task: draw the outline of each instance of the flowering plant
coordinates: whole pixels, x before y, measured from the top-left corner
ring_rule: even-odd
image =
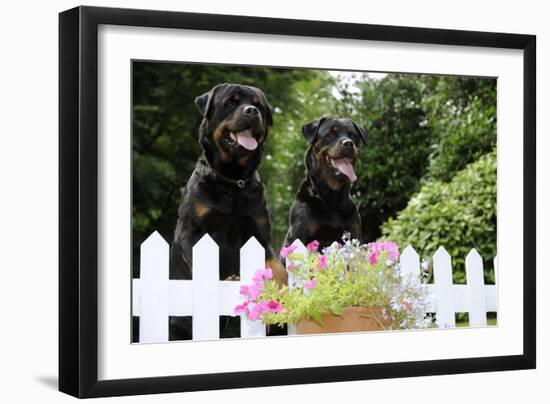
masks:
[[[341,316],[345,308],[352,307],[377,308],[376,314],[371,310],[374,319],[384,328],[398,329],[428,327],[431,323],[431,319],[425,316],[428,298],[419,278],[411,275],[405,276],[400,274],[398,260],[399,252],[396,244],[391,242],[375,242],[364,245],[344,234],[343,244],[335,243],[321,252],[317,241],[310,242],[305,253],[297,252],[294,245],[284,247],[281,251],[281,256],[286,257],[289,276],[289,285],[281,287],[272,278],[271,269],[258,269],[251,285],[241,286],[241,294],[246,300],[235,308],[235,313],[243,313],[251,320],[261,320],[267,324],[295,324],[304,319],[311,319],[322,325],[322,314],[328,313]]]

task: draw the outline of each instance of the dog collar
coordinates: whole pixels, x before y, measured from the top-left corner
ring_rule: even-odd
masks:
[[[232,184],[236,186],[240,189],[244,189],[248,185],[249,185],[255,178],[257,182],[260,182],[259,172],[255,171],[251,176],[245,178],[237,179],[228,178],[216,170],[212,168],[212,167],[209,163],[206,158],[201,158],[199,161],[207,171],[212,175],[221,179],[225,182]]]
[[[216,171],[214,171],[214,175],[231,184],[236,185],[239,189],[243,189],[247,186],[255,179],[259,182],[259,175],[257,171],[254,172],[254,174],[246,178],[239,179],[235,179],[229,178]]]
[[[254,175],[251,176],[247,178],[241,179],[233,179],[226,177],[219,173],[215,173],[220,177],[225,181],[233,184],[237,186],[238,188],[243,189],[246,187],[257,174],[255,171]]]

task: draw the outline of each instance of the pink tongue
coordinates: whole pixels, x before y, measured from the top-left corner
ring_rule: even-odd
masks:
[[[256,149],[258,145],[256,139],[252,136],[252,132],[248,129],[241,132],[235,134],[238,143],[243,147],[248,150],[254,150]]]
[[[343,159],[338,159],[333,160],[334,165],[345,175],[346,175],[351,182],[355,182],[357,179],[357,177],[350,159],[345,158]]]

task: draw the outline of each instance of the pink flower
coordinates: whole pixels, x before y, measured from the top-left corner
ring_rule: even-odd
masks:
[[[251,285],[247,286],[245,285],[241,285],[240,290],[240,294],[245,296],[249,298],[251,300],[256,300],[259,296],[260,294],[263,290],[263,283],[261,282],[256,282]]]
[[[264,269],[258,269],[255,273],[254,277],[252,278],[253,282],[263,282],[263,280],[268,280],[272,279],[273,275],[272,276],[272,271],[269,267]]]
[[[266,308],[266,303],[264,302],[259,302],[250,310],[248,314],[248,318],[251,320],[257,320],[259,319]]]
[[[317,240],[314,240],[307,244],[307,250],[310,252],[317,252],[320,244]]]
[[[248,312],[248,306],[250,303],[249,301],[245,301],[245,302],[239,305],[235,306],[234,311],[234,313],[238,314],[239,313],[243,313],[247,314]]]
[[[303,287],[306,289],[312,289],[316,287],[317,286],[317,282],[316,278],[313,278],[308,281],[304,283]]]
[[[322,269],[326,267],[326,265],[327,257],[323,255],[319,258],[319,260],[316,266],[317,269]]]
[[[241,285],[240,288],[240,294],[246,296],[250,295],[249,294],[249,287],[245,285]]]
[[[265,311],[275,313],[281,310],[282,308],[282,306],[278,301],[272,300],[265,304],[264,309]]]
[[[294,250],[298,247],[292,244],[290,245],[282,248],[280,252],[280,254],[282,257],[286,257],[294,251]]]
[[[399,254],[399,250],[396,244],[392,242],[384,242],[386,243],[382,243],[382,248],[387,251],[388,251],[390,258],[394,261],[398,260]]]
[[[377,263],[378,256],[378,252],[372,252],[370,256],[369,257],[369,261],[371,264],[372,265],[376,265]]]
[[[263,283],[253,283],[255,284],[249,286],[249,295],[252,300],[256,300],[259,296],[262,291],[264,286]]]
[[[291,272],[295,269],[295,265],[292,261],[288,261],[286,265],[286,267],[287,271]]]
[[[396,244],[392,242],[373,242],[368,244],[368,247],[371,253],[369,260],[372,265],[376,265],[378,258],[379,254],[384,251],[387,251],[390,259],[393,261],[397,260],[399,256],[399,252],[398,248]]]

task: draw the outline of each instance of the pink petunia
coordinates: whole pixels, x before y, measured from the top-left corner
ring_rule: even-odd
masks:
[[[317,282],[316,278],[313,278],[308,281],[304,283],[303,287],[306,289],[312,289],[316,287],[317,286]]]
[[[372,252],[370,256],[369,257],[369,261],[371,264],[372,265],[376,265],[378,260],[378,252]]]
[[[234,307],[234,313],[239,314],[239,313],[243,313],[247,314],[248,312],[248,306],[250,303],[250,301],[246,301],[241,304]]]
[[[397,260],[399,256],[399,252],[398,248],[396,244],[392,242],[373,242],[368,244],[368,247],[371,253],[369,260],[372,265],[376,265],[378,258],[379,254],[384,251],[387,251],[390,259],[393,261]]]
[[[251,320],[257,320],[259,319],[266,308],[266,303],[264,302],[258,302],[250,311],[249,309],[248,318]]]
[[[245,285],[241,285],[240,288],[240,294],[246,296],[250,295],[249,294],[249,287]]]
[[[249,295],[252,300],[256,300],[259,296],[261,292],[262,292],[264,287],[263,283],[255,283],[249,286]]]
[[[292,272],[295,268],[296,267],[294,263],[292,261],[288,261],[286,265],[286,268],[288,272]]]
[[[280,252],[280,255],[285,258],[295,250],[298,247],[292,244],[290,245],[282,248]]]
[[[274,313],[279,312],[282,308],[282,306],[278,301],[272,300],[265,304],[264,309],[265,311]]]
[[[317,252],[320,244],[317,240],[314,240],[307,244],[307,250],[310,252]]]
[[[385,242],[387,243],[382,243],[384,244],[383,247],[386,251],[388,251],[390,258],[394,261],[396,261],[398,259],[399,255],[399,251],[398,247],[395,243],[391,242]]]
[[[322,255],[319,259],[319,260],[316,266],[316,269],[322,269],[326,267],[327,263],[327,257],[324,255]]]
[[[255,273],[254,277],[252,278],[253,282],[263,282],[263,280],[269,280],[273,278],[272,271],[269,267],[264,269],[258,269]]]
[[[263,286],[264,288],[263,282],[256,282],[251,285],[241,285],[240,290],[240,294],[245,296],[251,300],[253,301],[257,299],[262,291],[263,291]]]

